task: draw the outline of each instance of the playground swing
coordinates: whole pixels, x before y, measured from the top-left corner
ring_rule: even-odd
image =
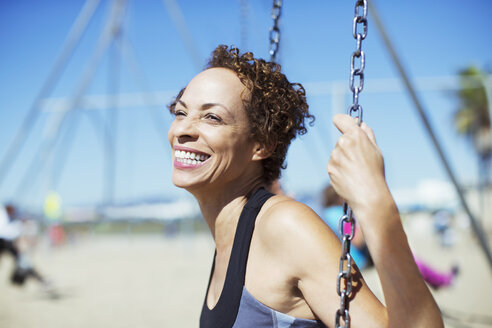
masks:
[[[350,328],[349,302],[352,292],[353,276],[352,278],[350,247],[355,231],[355,221],[352,210],[345,201],[343,208],[343,214],[339,221],[339,232],[342,237],[342,251],[339,264],[339,273],[337,277],[337,292],[340,297],[340,306],[335,315],[335,328],[341,327]],[[356,117],[359,125],[362,123],[363,110],[359,102],[359,94],[363,89],[365,61],[365,54],[362,48],[362,41],[367,37],[367,0],[357,0],[355,4],[355,12],[353,20],[353,36],[356,40],[356,50],[351,54],[350,77],[350,89],[353,95],[353,101],[348,110],[348,114]],[[359,84],[354,86],[357,75],[359,78]],[[360,66],[356,68],[356,58],[358,58]],[[345,324],[341,326],[341,320],[342,316]],[[361,24],[362,32],[357,29]],[[342,288],[342,281],[344,285]]]
[[[339,327],[350,328],[349,304],[352,291],[353,282],[352,269],[352,257],[350,253],[351,241],[354,236],[356,223],[351,208],[344,202],[343,210],[343,214],[339,220],[339,234],[342,238],[342,251],[339,264],[339,273],[337,277],[337,293],[340,297],[340,308],[336,311],[335,318],[335,328]],[[349,86],[353,96],[353,100],[347,111],[348,115],[356,118],[359,125],[362,123],[362,117],[363,111],[362,107],[359,103],[359,94],[363,90],[365,61],[365,54],[362,48],[362,41],[367,37],[367,17],[368,9],[367,0],[356,0],[353,22],[353,36],[356,41],[356,50],[352,53],[351,57]],[[281,15],[282,5],[282,0],[273,0],[272,16],[273,24],[269,31],[270,50],[269,51],[271,62],[276,62],[279,47],[280,35],[280,31],[278,23]],[[343,327],[341,324],[342,317],[344,322]],[[358,85],[355,84],[358,76]],[[361,26],[362,31],[358,30]],[[357,66],[357,58],[359,66]]]

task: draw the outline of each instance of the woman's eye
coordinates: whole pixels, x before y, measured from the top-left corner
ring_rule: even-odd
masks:
[[[182,110],[178,109],[174,111],[174,115],[177,116],[186,116],[186,112]]]
[[[205,116],[208,120],[209,119],[216,122],[222,122],[222,119],[216,115],[211,113],[209,113]]]

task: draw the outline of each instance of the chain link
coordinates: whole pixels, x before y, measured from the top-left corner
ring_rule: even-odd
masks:
[[[239,0],[240,10],[240,20],[241,34],[240,32],[241,40],[241,49],[248,49],[247,40],[248,42],[248,21],[249,11],[248,0]]]
[[[273,0],[272,17],[273,21],[273,25],[270,29],[269,40],[270,38],[270,48],[269,52],[270,56],[270,61],[275,62],[279,47],[280,35],[280,30],[278,24],[279,19],[281,15],[282,4],[282,0]]]
[[[337,277],[337,293],[340,297],[340,307],[337,311],[335,317],[335,328],[341,328],[339,327],[349,328],[350,324],[349,303],[352,292],[353,279],[352,274],[352,258],[350,254],[351,240],[353,239],[355,231],[355,220],[351,208],[344,202],[343,213],[339,221],[339,232],[342,239],[342,250],[339,265],[339,273]],[[349,86],[353,96],[353,101],[348,110],[348,114],[353,117],[357,118],[359,126],[362,122],[362,116],[363,112],[362,107],[359,103],[359,94],[363,89],[364,81],[365,55],[362,49],[362,41],[367,37],[367,0],[357,0],[355,6],[355,13],[353,21],[353,36],[356,41],[356,50],[352,53],[351,58]],[[342,326],[341,320],[343,318],[344,325]],[[358,76],[358,85],[355,84]],[[349,231],[345,231],[348,226]]]

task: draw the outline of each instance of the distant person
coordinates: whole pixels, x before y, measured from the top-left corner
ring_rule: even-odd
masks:
[[[449,287],[453,284],[455,279],[459,272],[459,268],[457,265],[453,265],[450,270],[446,272],[438,270],[430,266],[430,265],[414,256],[414,259],[425,281],[434,289],[439,289],[445,287]]]
[[[268,187],[267,185],[267,190],[274,194],[279,195],[286,195],[282,187],[279,179],[275,179]]]
[[[323,219],[337,236],[341,239],[339,224],[340,219],[344,213],[343,208],[344,201],[336,192],[333,186],[329,185],[323,190],[322,203],[324,209],[322,215]],[[364,238],[356,221],[356,225],[353,239],[352,240],[352,245],[356,247],[351,247],[351,254],[353,259],[360,269],[368,268],[374,265]],[[351,232],[345,230],[349,227],[344,227],[344,233],[348,234]]]
[[[452,227],[452,223],[453,217],[450,211],[445,209],[440,209],[433,212],[432,215],[434,223],[434,230],[438,235],[440,239],[440,244],[445,247],[450,247],[454,245],[456,240],[455,235],[454,229]]]
[[[21,237],[21,231],[22,227],[16,207],[12,204],[8,204],[0,207],[0,258],[3,253],[9,253],[13,258],[15,266],[11,276],[11,282],[15,285],[20,286],[24,285],[27,280],[31,278],[41,283],[45,291],[50,294],[51,297],[55,297],[56,293],[53,287],[33,266],[27,254],[26,254],[20,250],[18,245]]]
[[[333,231],[341,238],[339,230],[339,221],[343,213],[343,199],[339,196],[331,185],[328,185],[323,192],[323,205],[326,209],[323,213],[323,218]],[[447,272],[442,272],[432,267],[428,264],[414,255],[414,259],[424,280],[434,289],[451,286],[455,278],[459,271],[458,266],[454,266]],[[351,248],[351,254],[356,264],[361,268],[367,268],[373,265],[373,262],[363,236],[359,231],[357,224],[352,243],[355,247]]]
[[[55,246],[54,247],[63,245],[66,241],[66,236],[62,223],[61,225],[62,213],[62,201],[60,195],[54,191],[50,191],[46,197],[44,207],[44,211],[45,219],[48,223],[47,231],[51,246]]]
[[[21,228],[20,223],[16,218],[16,211],[14,206],[10,204],[4,206],[0,206],[0,257],[5,253],[9,253],[13,258],[16,263],[20,256],[18,248],[15,242],[19,237],[21,232]]]
[[[295,196],[292,192],[286,193],[280,181],[280,179],[276,179],[270,184],[265,187],[268,191],[276,195],[284,196],[288,197],[295,198]]]

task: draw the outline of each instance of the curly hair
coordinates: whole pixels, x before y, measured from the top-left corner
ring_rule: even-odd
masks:
[[[230,69],[235,73],[250,92],[249,100],[243,100],[248,117],[252,138],[269,149],[271,149],[271,156],[262,160],[263,172],[263,181],[268,185],[280,177],[280,170],[286,168],[285,159],[289,145],[296,136],[305,134],[307,130],[305,120],[310,119],[309,125],[313,124],[315,117],[309,113],[305,90],[300,83],[290,83],[285,75],[281,71],[281,66],[275,63],[256,58],[250,51],[240,55],[238,48],[231,46],[219,45],[213,52],[206,68],[214,68],[218,67]],[[169,107],[169,111],[173,112],[177,102],[184,92],[183,88]]]

